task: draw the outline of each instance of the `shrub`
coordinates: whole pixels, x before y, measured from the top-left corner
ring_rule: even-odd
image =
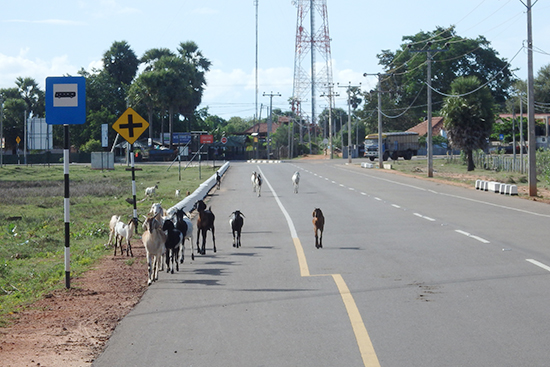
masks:
[[[99,140],[94,139],[90,139],[90,140],[80,147],[80,151],[84,153],[88,153],[100,151],[103,149]]]

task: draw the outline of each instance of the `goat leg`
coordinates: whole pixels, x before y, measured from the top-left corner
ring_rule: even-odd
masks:
[[[214,226],[212,226],[212,230],[213,244],[213,250],[216,254],[217,251],[215,243],[215,235]]]
[[[130,242],[128,240],[127,247],[127,251],[126,249],[127,255],[128,256],[134,257],[133,256],[133,255]]]
[[[114,250],[114,255],[112,256],[116,256],[117,245],[118,235],[119,234],[115,234]]]

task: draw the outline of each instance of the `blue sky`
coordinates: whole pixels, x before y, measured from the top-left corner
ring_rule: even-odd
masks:
[[[139,57],[149,48],[166,47],[175,51],[181,41],[193,40],[212,62],[202,106],[209,106],[209,112],[227,119],[233,116],[252,117],[255,111],[255,30],[256,24],[254,0],[59,0],[52,2],[33,0],[18,0],[4,4],[0,13],[0,88],[13,87],[16,76],[33,77],[44,89],[46,76],[74,75],[81,68],[101,67],[101,57],[114,41],[126,40]],[[397,0],[373,1],[327,0],[334,82],[343,85],[362,83],[362,88],[371,90],[376,84],[375,77],[364,78],[362,74],[383,72],[375,55],[384,49],[396,50],[402,42],[402,36],[454,25],[459,36],[472,38],[484,35],[500,56],[510,61],[518,77],[527,79],[527,51],[521,48],[527,38],[526,8],[521,0],[463,0],[459,1],[425,0]],[[263,97],[263,93],[280,93],[281,97],[273,97],[273,107],[289,110],[288,99],[292,96],[297,9],[290,0],[258,0],[259,38],[259,104],[269,105],[269,97]],[[533,1],[534,73],[550,62],[550,5],[545,1]],[[345,89],[341,89],[335,105],[346,109]]]

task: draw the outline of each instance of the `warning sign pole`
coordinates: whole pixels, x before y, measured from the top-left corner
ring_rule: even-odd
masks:
[[[136,194],[135,171],[135,166],[134,143],[149,126],[149,123],[145,120],[131,108],[128,108],[117,120],[113,125],[113,129],[130,144],[130,158],[132,178],[133,213],[133,218],[136,228],[136,234],[137,232],[138,219],[137,214],[137,199]],[[131,249],[131,247],[128,247],[127,254],[133,256]]]
[[[137,201],[136,192],[135,171],[134,148],[134,144],[130,144],[131,168],[132,180],[132,184],[133,206],[133,217],[134,223],[136,230],[136,234],[137,232],[138,221],[137,212]],[[133,254],[131,250],[131,247],[127,247],[127,254],[128,256],[128,251],[133,258]]]

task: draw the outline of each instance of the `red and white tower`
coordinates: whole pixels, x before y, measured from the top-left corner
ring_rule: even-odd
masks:
[[[333,81],[332,74],[332,65],[328,19],[326,0],[293,0],[297,8],[297,18],[295,52],[293,96],[293,111],[304,119],[307,115],[302,108],[311,102],[311,123],[315,125],[317,116],[316,110],[317,96],[325,95],[329,104],[333,96],[330,90]],[[316,27],[317,21],[316,17],[320,18],[318,27]]]

